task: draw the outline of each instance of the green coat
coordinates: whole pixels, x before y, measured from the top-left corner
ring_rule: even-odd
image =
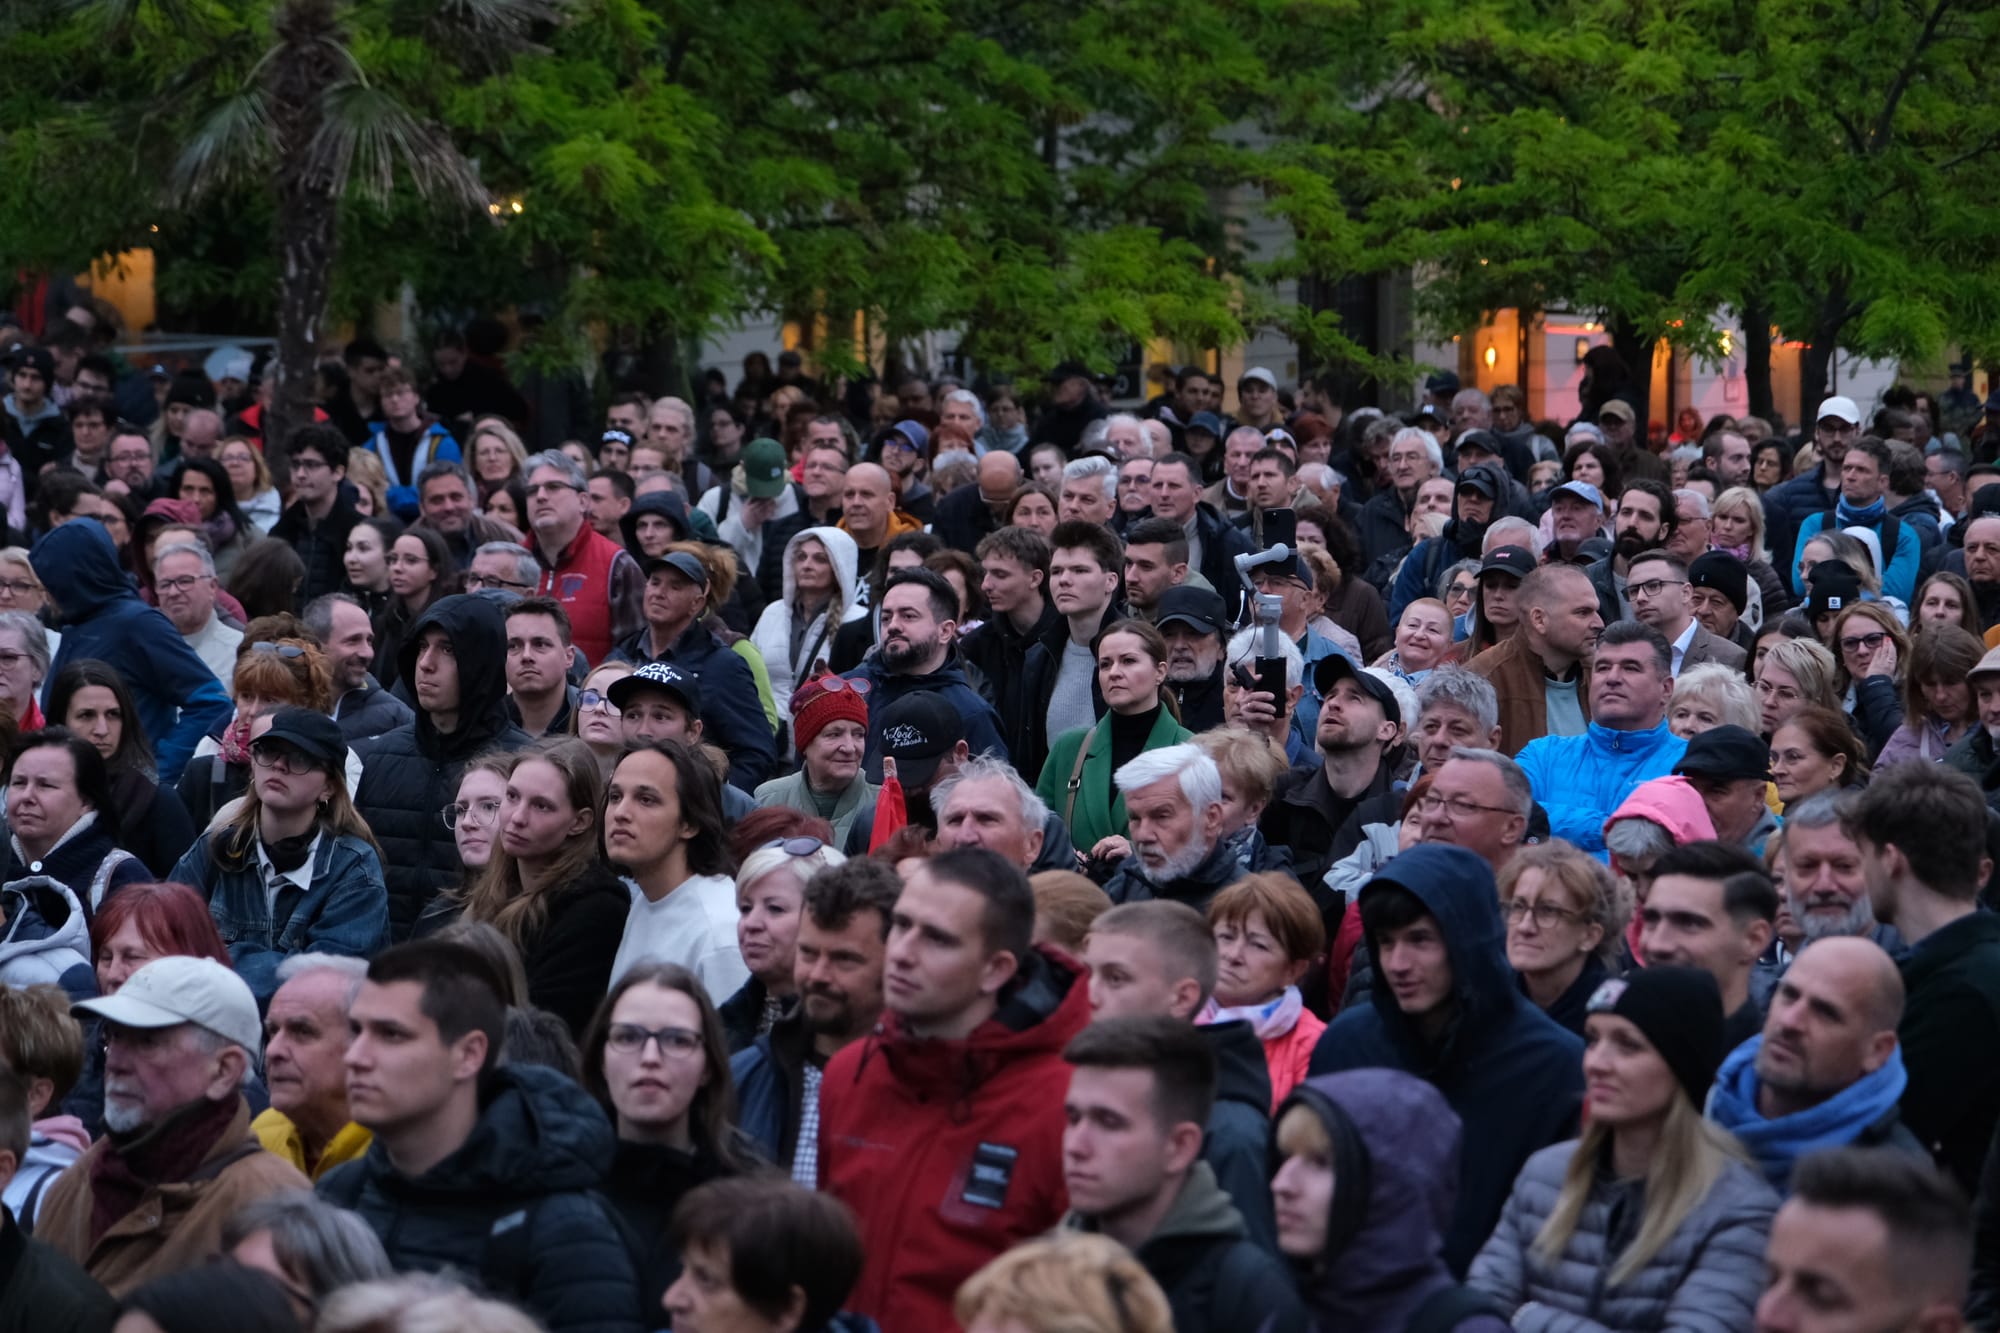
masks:
[[[820,813],[808,785],[805,771],[801,769],[794,774],[768,780],[756,788],[753,797],[757,808],[783,806],[816,816]],[[857,776],[836,804],[830,822],[834,831],[833,847],[843,847],[863,805],[872,805],[880,788]]]
[[[1102,837],[1127,835],[1127,813],[1122,794],[1116,790],[1111,765],[1111,740],[1108,716],[1094,728],[1075,728],[1055,738],[1041,772],[1037,792],[1053,812],[1062,817],[1068,801],[1068,785],[1078,750],[1087,735],[1091,735],[1091,747],[1085,758],[1074,809],[1067,821],[1075,848],[1086,856]],[[1142,749],[1148,751],[1173,745],[1192,739],[1194,733],[1181,726],[1163,706]]]

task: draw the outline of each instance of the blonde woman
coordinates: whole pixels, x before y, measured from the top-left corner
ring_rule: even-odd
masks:
[[[481,419],[474,429],[466,454],[482,509],[492,493],[519,479],[527,458],[527,452],[519,435],[504,420],[489,417]]]
[[[278,520],[282,507],[280,492],[275,486],[261,450],[250,441],[238,436],[223,442],[217,457],[227,475],[239,508],[260,534],[268,533]]]
[[[1622,1333],[1748,1329],[1764,1284],[1763,1252],[1779,1199],[1730,1134],[1703,1118],[1700,1109],[1725,1051],[1721,992],[1708,972],[1656,965],[1603,983],[1587,1005],[1584,1059],[1589,1125],[1580,1139],[1541,1150],[1523,1167],[1493,1235],[1473,1261],[1467,1283],[1509,1308],[1515,1330],[1617,1329]]]
[[[1175,1325],[1167,1300],[1159,1285],[1124,1246],[1102,1234],[1064,1233],[1055,1237],[1030,1241],[1010,1249],[970,1277],[958,1290],[954,1313],[965,1333],[1173,1333]]]
[[[379,457],[370,451],[358,448],[351,451],[346,466],[346,479],[356,488],[355,509],[364,517],[381,517],[389,515],[388,500],[388,478]]]
[[[1676,736],[1686,739],[1719,726],[1734,724],[1754,733],[1758,731],[1760,719],[1756,694],[1740,671],[1715,663],[1703,663],[1684,670],[1675,683],[1668,714],[1669,729]]]
[[[1710,549],[1733,555],[1744,563],[1761,596],[1761,623],[1772,623],[1797,603],[1773,565],[1766,544],[1766,523],[1761,501],[1755,490],[1746,485],[1727,489],[1717,496],[1711,508],[1710,531]]]
[[[1801,708],[1816,706],[1839,710],[1841,697],[1836,683],[1838,666],[1830,651],[1811,639],[1788,639],[1770,646],[1759,665],[1754,687],[1758,699],[1759,721],[1756,731],[1767,737]]]

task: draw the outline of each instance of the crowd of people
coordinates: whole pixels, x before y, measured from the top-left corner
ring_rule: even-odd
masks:
[[[1528,421],[1524,394],[1431,376],[1414,411],[1344,410],[1335,385],[1181,369],[1141,409],[1115,411],[1086,367],[1064,363],[1032,389],[916,374],[830,386],[791,355],[705,376],[691,399],[617,391],[580,439],[513,382],[487,339],[447,330],[403,361],[362,337],[322,369],[318,419],[268,440],[259,359],[231,348],[181,372],[138,373],[62,324],[15,351],[0,412],[0,730],[7,838],[0,910],[0,1331],[912,1333],[1954,1330],[2000,1323],[2000,404],[1896,388],[1870,413],[1836,395],[1800,431],[1729,415],[1642,431],[1643,400],[1615,355],[1592,352],[1575,422]]]

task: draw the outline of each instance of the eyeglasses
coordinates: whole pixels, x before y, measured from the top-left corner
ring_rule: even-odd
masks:
[[[1630,583],[1627,588],[1628,594],[1635,596],[1655,597],[1661,594],[1665,588],[1672,586],[1686,586],[1687,580],[1661,579],[1655,579],[1640,583]]]
[[[626,1055],[634,1055],[642,1053],[648,1041],[657,1041],[664,1056],[680,1059],[688,1058],[702,1049],[703,1039],[699,1033],[685,1028],[670,1027],[657,1030],[650,1030],[635,1024],[616,1023],[609,1027],[606,1038],[607,1049]]]
[[[468,592],[477,591],[484,588],[491,588],[518,591],[529,591],[535,585],[472,572],[465,574],[464,585]]]
[[[330,470],[331,465],[322,459],[308,456],[297,456],[292,459],[290,466],[292,472],[302,474],[311,473],[322,470]]]
[[[283,769],[287,774],[300,775],[313,771],[317,764],[311,757],[292,747],[272,744],[257,744],[252,746],[251,757],[255,766],[266,769]]]
[[[14,652],[0,651],[0,671],[11,671],[27,658],[27,654]]]
[[[615,715],[620,714],[620,709],[610,701],[608,695],[594,689],[582,691],[578,698],[578,711],[585,711],[599,709]]]
[[[1417,809],[1425,815],[1447,812],[1452,819],[1468,819],[1481,812],[1505,814],[1519,814],[1517,810],[1504,807],[1479,804],[1459,795],[1447,798],[1428,793],[1418,802]]]
[[[1470,598],[1476,592],[1476,585],[1469,582],[1455,582],[1446,589],[1449,596]]]
[[[28,580],[0,580],[0,590],[16,597],[22,597],[40,593],[44,590],[39,583]]]
[[[1796,701],[1802,697],[1800,691],[1791,686],[1777,686],[1767,680],[1760,679],[1753,684],[1758,694],[1788,703]]]
[[[552,480],[526,485],[525,490],[530,495],[554,495],[564,491],[577,491],[581,489],[565,481],[556,481]]]
[[[859,678],[851,679],[836,675],[829,674],[815,678],[807,683],[822,689],[829,693],[839,693],[843,691],[850,691],[861,697],[867,697],[872,687],[867,679]]]
[[[195,576],[187,575],[168,579],[161,579],[156,581],[157,590],[183,593],[190,591],[200,583],[212,580],[214,576],[210,575]],[[271,645],[258,644],[256,648],[263,648]],[[298,651],[295,647],[294,652]]]
[[[762,845],[763,848],[782,848],[787,855],[794,857],[804,857],[814,855],[827,845],[817,837],[803,836],[775,839]]]
[[[1520,899],[1513,899],[1505,904],[1504,913],[1509,923],[1517,924],[1532,915],[1533,921],[1538,928],[1549,929],[1580,919],[1581,914],[1548,901],[1538,901],[1532,904]]]
[[[1850,653],[1861,651],[1873,652],[1888,636],[1886,631],[1876,631],[1856,636],[1843,636],[1839,641],[1843,652]]]
[[[287,660],[294,660],[302,658],[306,655],[306,649],[297,645],[266,642],[259,642],[251,646],[251,651],[260,653],[275,654]]]
[[[497,798],[484,798],[471,803],[453,803],[440,810],[440,817],[447,828],[454,830],[462,823],[481,826],[492,824],[497,818],[503,803]]]

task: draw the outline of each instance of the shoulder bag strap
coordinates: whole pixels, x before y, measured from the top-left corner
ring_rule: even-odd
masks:
[[[1080,742],[1067,785],[1063,819],[1066,827],[1073,827],[1073,814],[1080,787],[1081,774],[1099,724],[1093,724]]]

